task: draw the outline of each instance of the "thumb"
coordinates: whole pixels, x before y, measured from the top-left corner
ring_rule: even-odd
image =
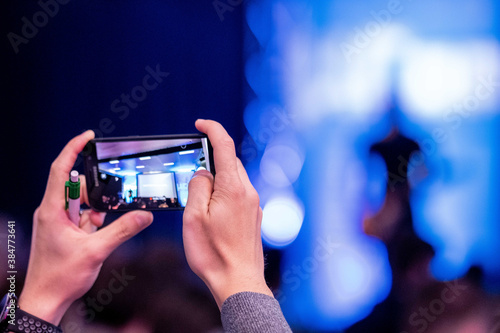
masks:
[[[193,177],[189,183],[188,192],[188,199],[185,208],[186,212],[206,214],[211,198],[213,190],[214,177],[209,171],[205,170],[200,170],[195,173]]]
[[[120,245],[131,238],[150,225],[153,220],[153,216],[152,212],[136,210],[125,214],[120,217],[106,227],[92,234],[92,237],[98,238],[97,245],[102,251],[98,251],[105,256],[104,259],[108,257],[114,249],[115,249]]]

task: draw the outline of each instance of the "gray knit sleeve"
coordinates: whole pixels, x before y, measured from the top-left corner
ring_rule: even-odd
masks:
[[[280,306],[277,300],[265,294],[250,292],[240,292],[232,295],[226,299],[221,308],[221,318],[224,331],[228,333],[245,332],[268,333],[273,333],[292,332],[282,313]]]

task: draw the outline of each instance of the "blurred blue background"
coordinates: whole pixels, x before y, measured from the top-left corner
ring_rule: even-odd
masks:
[[[401,332],[451,332],[470,317],[477,332],[487,332],[494,323],[491,300],[500,292],[500,212],[499,203],[500,53],[500,5],[494,0],[384,1],[169,1],[57,2],[58,12],[44,20],[40,3],[6,1],[2,5],[3,47],[2,136],[3,192],[0,209],[5,219],[15,219],[29,237],[32,213],[41,199],[51,162],[69,139],[89,127],[102,136],[192,133],[197,117],[219,120],[235,140],[237,151],[261,197],[264,214],[262,232],[268,264],[266,275],[294,331]],[[123,248],[126,259],[152,244],[170,243],[175,250],[181,249],[181,213],[155,213],[155,224]],[[139,94],[148,66],[160,73],[157,86],[143,95]],[[37,23],[36,33],[25,27],[26,20]],[[199,284],[192,276],[176,283]],[[179,266],[186,269],[182,253]]]
[[[499,290],[500,262],[494,254],[499,252],[499,150],[498,146],[500,46],[498,42],[498,1],[250,1],[245,14],[250,31],[246,36],[246,79],[255,93],[245,109],[244,120],[248,131],[242,152],[253,181],[261,196],[264,209],[263,238],[269,246],[283,249],[281,295],[284,312],[295,327],[314,330],[345,329],[366,316],[390,294],[394,304],[406,304],[396,293],[411,287],[404,274],[410,274],[412,265],[427,270],[416,261],[406,260],[407,266],[403,272],[390,254],[395,239],[369,231],[371,221],[383,220],[398,224],[412,224],[418,237],[433,248],[434,255],[430,263],[430,278],[445,281],[462,278],[472,269],[482,271],[481,285],[492,293]],[[390,141],[395,132],[421,147],[416,153],[405,156],[405,149],[394,143],[388,148],[394,156],[385,164],[378,154],[369,154],[370,147],[381,140]],[[407,219],[392,217],[401,213],[394,192],[406,195],[408,193]],[[403,192],[396,189],[405,182],[409,184]],[[413,325],[423,332],[422,323]],[[418,253],[410,248],[407,255]]]

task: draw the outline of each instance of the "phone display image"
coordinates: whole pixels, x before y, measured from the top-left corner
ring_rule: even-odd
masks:
[[[90,141],[85,150],[85,162],[89,203],[92,208],[99,211],[125,211],[137,209],[157,210],[166,209],[183,209],[186,205],[188,194],[188,184],[194,173],[199,170],[205,169],[213,173],[213,162],[211,158],[211,147],[207,138],[201,135],[192,135],[188,136],[169,136],[97,139]]]

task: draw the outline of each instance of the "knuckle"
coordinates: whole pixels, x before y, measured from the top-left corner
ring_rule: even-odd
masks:
[[[199,210],[193,209],[186,209],[183,215],[183,219],[186,224],[191,224],[199,222],[203,220],[205,216]]]
[[[249,189],[248,200],[252,205],[257,205],[257,207],[260,203],[260,198],[256,190],[254,189],[250,190]]]
[[[40,206],[38,206],[35,210],[33,214],[33,218],[36,219],[38,218],[40,209]]]
[[[228,137],[223,138],[220,143],[221,146],[227,149],[234,149],[234,141],[231,137],[227,136]]]
[[[130,230],[126,227],[125,223],[120,223],[116,232],[116,234],[117,238],[121,241],[127,240],[131,235]]]
[[[52,174],[56,172],[61,168],[61,164],[57,158],[56,160],[54,160],[51,164],[50,169],[50,173]]]
[[[39,221],[40,217],[40,207],[37,207],[33,214],[33,220],[36,224]]]
[[[39,206],[35,211],[33,215],[33,220],[34,218],[35,223],[39,224],[43,224],[50,220],[50,214],[45,208],[44,210],[42,206]]]

